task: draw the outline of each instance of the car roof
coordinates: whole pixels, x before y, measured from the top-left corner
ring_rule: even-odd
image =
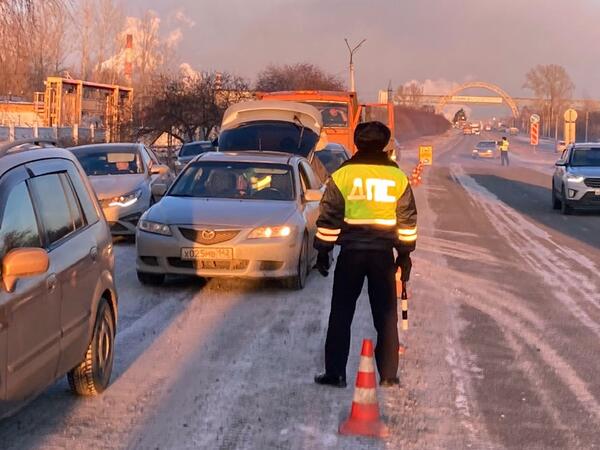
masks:
[[[199,141],[194,141],[183,143],[183,146],[193,145],[197,145],[199,144],[204,145],[208,145],[212,146],[212,142],[208,140],[197,140]]]
[[[4,155],[0,156],[0,176],[4,175],[8,171],[18,166],[37,161],[48,159],[67,159],[75,162],[77,161],[74,155],[69,151],[65,149],[56,147],[35,147],[31,146],[21,150],[17,150],[9,152]]]
[[[600,143],[588,142],[582,142],[578,143],[574,143],[572,146],[573,148],[578,149],[600,148]]]
[[[232,151],[220,152],[206,152],[197,156],[194,161],[223,162],[244,162],[261,163],[284,164],[290,164],[294,160],[300,159],[300,156],[282,152],[266,151],[246,151],[236,152]]]
[[[110,148],[116,150],[126,150],[134,148],[139,148],[144,144],[136,143],[96,143],[94,144],[89,144],[78,146],[73,147],[69,147],[68,150],[72,151],[87,150],[95,149]]]

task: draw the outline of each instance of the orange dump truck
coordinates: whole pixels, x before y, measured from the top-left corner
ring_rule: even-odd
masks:
[[[280,100],[307,103],[315,107],[321,112],[323,119],[323,130],[326,134],[329,142],[333,142],[341,144],[354,154],[355,148],[353,140],[353,135],[356,125],[360,122],[361,112],[361,107],[358,102],[356,93],[352,92],[336,91],[307,91],[286,91],[256,94],[258,99],[271,100]]]

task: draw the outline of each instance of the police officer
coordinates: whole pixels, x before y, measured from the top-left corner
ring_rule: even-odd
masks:
[[[382,386],[390,386],[400,383],[397,375],[398,359],[397,302],[395,280],[395,272],[399,266],[405,274],[409,274],[411,265],[410,254],[415,248],[417,236],[417,214],[413,194],[407,177],[384,151],[391,134],[389,129],[379,121],[359,124],[353,136],[358,152],[331,175],[320,206],[320,215],[317,221],[318,230],[314,244],[318,252],[316,267],[323,276],[327,276],[330,265],[329,255],[335,244],[341,247],[335,270],[332,301],[325,348],[325,373],[315,376],[315,383],[340,387],[346,387],[346,366],[349,352],[351,327],[357,300],[361,292],[365,277],[368,282],[368,292],[374,324],[377,332],[377,342],[375,356]],[[394,247],[399,255],[394,261]]]
[[[504,166],[504,165],[509,166],[509,142],[505,135],[499,143],[500,152],[501,156],[501,165]]]

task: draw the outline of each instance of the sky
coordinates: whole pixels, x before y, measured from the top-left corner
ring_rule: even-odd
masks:
[[[160,15],[165,33],[181,27],[182,33],[177,56],[197,70],[224,70],[253,79],[258,71],[271,63],[311,62],[330,72],[347,78],[348,53],[344,41],[345,36],[352,42],[368,39],[355,56],[357,86],[360,97],[366,101],[374,100],[379,89],[386,88],[390,79],[395,86],[414,80],[428,81],[430,92],[467,81],[483,81],[495,83],[514,96],[524,96],[530,93],[522,88],[526,72],[537,64],[561,64],[566,68],[576,86],[575,96],[600,98],[600,0],[280,0],[122,0],[128,14],[139,15],[150,8]]]

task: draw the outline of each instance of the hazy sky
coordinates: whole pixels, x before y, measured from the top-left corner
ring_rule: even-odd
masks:
[[[179,47],[180,58],[197,69],[227,70],[251,78],[267,64],[308,61],[346,78],[348,57],[343,38],[356,42],[364,37],[367,41],[356,56],[358,91],[365,100],[374,98],[378,89],[385,88],[390,80],[397,85],[413,79],[434,81],[440,84],[470,80],[481,80],[496,83],[514,95],[528,94],[522,88],[525,72],[536,64],[558,63],[566,67],[576,86],[576,96],[589,95],[600,99],[600,0],[273,0],[123,0],[129,13],[138,15],[148,7],[160,14],[166,32],[180,26],[184,35]]]

